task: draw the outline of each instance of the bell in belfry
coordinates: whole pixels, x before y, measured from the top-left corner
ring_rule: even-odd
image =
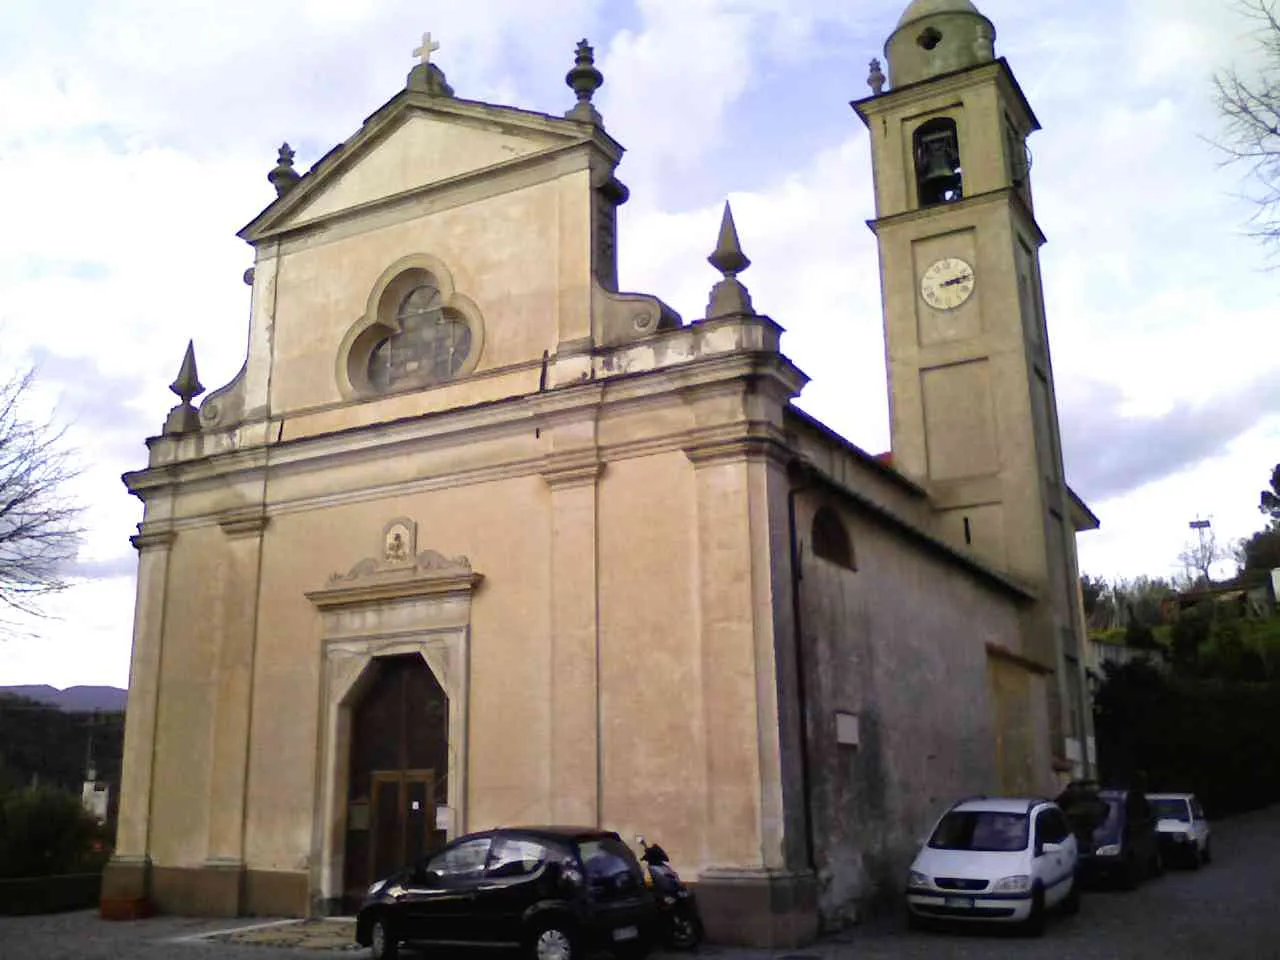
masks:
[[[958,147],[953,126],[948,126],[924,133],[917,138],[917,180],[920,202],[922,206],[959,200],[962,196],[962,177]]]

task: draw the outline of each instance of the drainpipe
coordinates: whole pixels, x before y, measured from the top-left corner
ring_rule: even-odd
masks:
[[[799,718],[799,740],[806,866],[811,870],[816,870],[811,787],[805,658],[802,625],[802,609],[800,593],[802,579],[801,556],[796,524],[796,496],[807,488],[802,476],[802,465],[794,460],[788,467],[789,485],[787,501],[794,653],[796,665],[796,693]]]

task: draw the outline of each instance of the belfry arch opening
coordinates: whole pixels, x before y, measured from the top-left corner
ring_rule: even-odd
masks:
[[[918,198],[921,207],[956,201],[963,197],[963,178],[956,122],[948,117],[938,117],[925,122],[913,134],[913,150]]]

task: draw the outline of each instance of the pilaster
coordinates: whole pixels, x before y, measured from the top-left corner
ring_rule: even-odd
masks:
[[[269,520],[259,507],[222,515],[218,521],[226,537],[221,621],[224,630],[218,640],[210,783],[214,793],[209,807],[207,865],[226,877],[226,899],[238,899],[240,887],[238,876],[244,866],[243,836],[259,586],[260,563],[263,534]]]
[[[552,458],[542,475],[551,492],[551,614],[549,764],[551,815],[555,822],[599,825],[601,816],[598,572],[598,483],[603,467],[592,448]]]
[[[176,538],[175,532],[169,529],[152,529],[145,522],[130,540],[139,553],[133,638],[124,744],[120,802],[115,853],[117,859],[138,864],[148,856],[153,764],[159,681],[165,624],[167,581],[171,550]]]
[[[777,447],[770,438],[741,434],[735,441],[720,435],[685,448],[696,472],[699,620],[707,751],[707,798],[704,861],[713,869],[783,869],[786,862],[775,632],[769,487]]]

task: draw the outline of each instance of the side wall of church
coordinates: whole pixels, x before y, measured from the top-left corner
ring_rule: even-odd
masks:
[[[988,678],[988,641],[1018,644],[1018,608],[1014,597],[870,515],[829,500],[804,497],[797,511],[802,553],[801,613],[809,731],[814,844],[822,913],[826,922],[837,923],[894,902],[919,843],[948,804],[967,795],[998,790],[993,707]],[[852,542],[852,568],[814,555],[811,523],[820,504],[838,511]],[[856,716],[856,745],[837,740],[837,712]],[[1043,714],[1043,684],[1039,685],[1039,708]]]

